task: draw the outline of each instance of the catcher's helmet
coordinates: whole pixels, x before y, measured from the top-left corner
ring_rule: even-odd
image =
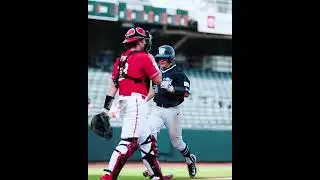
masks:
[[[175,54],[175,50],[173,49],[174,48],[168,45],[163,45],[159,47],[158,50],[158,54],[156,54],[155,59],[157,60],[162,59],[166,59],[170,61],[168,62],[174,62]]]
[[[134,27],[136,28],[131,28],[126,32],[124,41],[121,43],[127,44],[125,43],[130,43],[141,39],[145,39],[146,40],[146,44],[144,49],[149,52],[151,50],[152,42],[152,36],[150,32],[140,27]]]
[[[124,43],[128,43],[136,41],[142,39],[149,39],[148,34],[143,28],[139,27],[134,27],[136,28],[131,28],[126,32],[124,41],[122,42]]]

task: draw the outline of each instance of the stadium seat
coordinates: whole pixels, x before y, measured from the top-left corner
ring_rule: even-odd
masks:
[[[202,71],[196,70],[187,70],[186,73],[191,83],[191,96],[185,99],[185,101],[181,106],[183,113],[183,121],[181,122],[182,128],[191,128],[195,129],[199,128],[204,129],[223,129],[221,130],[232,129],[232,73]],[[88,90],[92,103],[92,107],[89,112],[88,116],[91,116],[99,112],[104,102],[105,95],[111,83],[111,73],[104,72],[93,69],[88,69]],[[111,121],[111,126],[121,126],[122,122],[118,121]],[[156,105],[150,101],[149,105],[150,109]],[[116,102],[118,96],[116,94],[115,101]]]

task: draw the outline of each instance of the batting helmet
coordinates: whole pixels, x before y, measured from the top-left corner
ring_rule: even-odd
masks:
[[[158,50],[158,54],[156,54],[155,59],[157,60],[161,59],[165,59],[170,60],[168,61],[174,63],[175,54],[175,50],[173,49],[174,48],[168,45],[163,45],[159,47]]]

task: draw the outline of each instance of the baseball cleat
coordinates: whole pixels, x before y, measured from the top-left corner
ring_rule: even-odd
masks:
[[[173,175],[171,174],[169,175],[167,175],[163,176],[164,180],[172,180],[173,179]]]
[[[143,173],[144,178],[145,177],[149,177],[150,175],[148,170],[145,170]]]
[[[197,170],[195,163],[196,165],[196,157],[193,153],[192,155],[191,153],[190,158],[192,162],[193,163],[186,165],[188,166],[188,170],[190,178],[194,178],[196,176]]]
[[[163,180],[169,180],[173,180],[173,175],[165,175],[164,177],[163,175]],[[151,180],[162,180],[160,177],[151,177],[153,178],[150,177]]]
[[[102,176],[100,176],[100,180],[113,180],[113,179],[112,175],[106,174]]]
[[[173,179],[173,175],[171,174],[167,175],[165,175],[163,176],[164,180],[172,180]],[[151,175],[148,170],[146,170],[143,172],[143,176],[146,177],[150,177]],[[155,178],[157,178],[156,176]]]

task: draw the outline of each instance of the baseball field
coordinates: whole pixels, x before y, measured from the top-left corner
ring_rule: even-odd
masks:
[[[197,176],[193,179],[205,179],[210,180],[208,179],[217,180],[232,180],[232,163],[197,163],[197,167],[198,171]],[[144,178],[142,174],[145,169],[142,162],[130,162],[125,165],[120,174],[118,180],[145,180],[149,178]],[[179,180],[190,179],[188,175],[187,167],[185,163],[161,163],[162,170],[165,175],[169,174],[173,174],[173,180]],[[104,174],[103,169],[107,167],[107,163],[88,163],[88,180],[99,180],[100,175]]]

